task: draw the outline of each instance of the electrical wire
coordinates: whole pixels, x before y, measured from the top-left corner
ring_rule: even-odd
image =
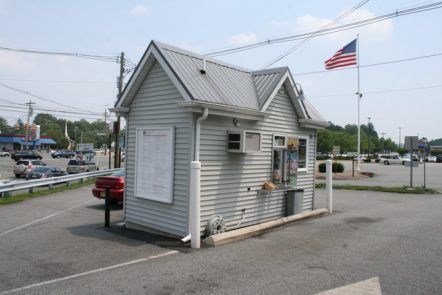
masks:
[[[349,15],[370,1],[368,0],[363,0],[345,12],[334,19],[333,21],[322,27],[316,32],[318,33],[313,34],[307,38],[302,40],[290,48],[282,54],[273,59],[268,63],[262,66],[261,69],[264,69],[269,67],[281,60],[311,40],[317,36],[326,29],[336,24],[347,16]]]
[[[27,91],[23,90],[7,85],[3,83],[0,83],[0,86],[2,86],[11,90],[16,91],[21,93],[26,94],[35,98],[48,102],[72,109],[74,109],[78,111],[83,111],[83,112],[95,115],[100,114],[98,113],[90,112],[90,111],[75,107],[68,105],[63,104],[56,101],[39,96]]]
[[[55,109],[42,108],[33,106],[35,107],[32,107],[33,110],[48,111],[59,113],[76,114],[84,115],[89,116],[99,116],[81,112],[68,111]],[[0,104],[0,107],[4,107],[20,109],[24,109],[28,110],[28,107],[12,105],[4,105]]]
[[[399,92],[403,92],[419,90],[428,89],[438,88],[442,88],[442,84],[437,84],[435,85],[425,86],[408,88],[394,89],[386,90],[366,91],[363,92],[364,95],[371,94],[382,94]],[[329,97],[350,96],[354,96],[354,93],[350,93],[346,94],[342,94],[322,95],[311,95],[316,98],[325,97]]]
[[[84,115],[80,116],[81,115],[68,115],[64,114],[59,116],[64,117],[80,119],[89,119],[89,120],[96,119],[100,119],[103,117],[97,117],[99,116],[93,117],[87,117],[85,118]],[[0,107],[0,111],[13,112],[17,113],[26,114],[25,116],[27,115],[28,111],[26,110],[20,110],[2,109]],[[38,113],[41,114],[46,114],[44,113]],[[1,114],[0,116],[1,118]]]
[[[114,84],[116,82],[112,81],[88,81],[82,80],[84,81],[78,80],[41,80],[27,79],[7,78],[0,78],[0,80],[9,81],[31,82],[48,83],[70,83],[89,84],[110,84],[110,83]]]
[[[432,54],[415,57],[408,58],[388,61],[369,64],[364,65],[360,65],[360,68],[372,67],[377,66],[391,64],[404,62],[422,59],[440,56],[442,56],[442,53],[434,53],[436,54]],[[345,70],[354,69],[358,67],[347,67],[345,68],[341,68],[330,70],[324,70],[308,72],[298,73],[294,73],[293,76],[298,76],[316,74],[324,73],[328,73]]]
[[[326,29],[321,32],[317,31],[310,32],[286,36],[262,41],[246,45],[244,45],[228,49],[209,52],[204,55],[213,57],[237,53],[242,51],[249,50],[267,45],[287,42],[309,38],[311,35],[320,36],[331,34],[352,29],[359,27],[368,25],[393,18],[413,14],[429,11],[442,8],[442,2],[435,2],[428,4],[405,9],[396,9],[395,11],[381,15],[352,22],[347,24]]]
[[[47,51],[39,50],[25,49],[6,47],[0,47],[0,50],[12,52],[25,53],[37,54],[42,55],[46,55],[65,56],[82,58],[110,62],[118,62],[119,55],[112,56],[94,55],[75,52],[67,52]]]

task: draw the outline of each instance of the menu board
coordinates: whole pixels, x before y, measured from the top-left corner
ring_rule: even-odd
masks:
[[[174,143],[174,129],[170,127],[158,127],[156,128],[143,128],[137,129],[136,144],[136,160],[135,183],[135,195],[136,197],[169,203],[173,202]]]

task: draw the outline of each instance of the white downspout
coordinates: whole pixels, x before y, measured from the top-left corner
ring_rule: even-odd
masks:
[[[199,160],[200,152],[200,138],[201,122],[208,118],[208,108],[206,107],[203,112],[203,115],[197,119],[195,129],[195,156],[194,161],[191,162],[190,187],[189,208],[189,224],[190,230],[191,248],[200,248],[200,188],[201,168],[201,164]]]
[[[207,119],[208,115],[208,107],[204,108],[203,115],[199,118],[198,118],[196,122],[195,139],[195,156],[194,161],[199,162],[200,148],[200,138],[201,122]]]

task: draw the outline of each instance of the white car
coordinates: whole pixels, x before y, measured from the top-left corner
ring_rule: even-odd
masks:
[[[406,162],[410,162],[410,158],[405,158],[398,156],[393,156],[389,157],[381,158],[380,162],[384,164],[385,165],[396,164],[400,164],[405,165]]]
[[[429,156],[425,159],[426,161],[427,162],[437,162],[437,157],[435,156]]]
[[[10,157],[10,153],[6,151],[0,151],[0,157]]]

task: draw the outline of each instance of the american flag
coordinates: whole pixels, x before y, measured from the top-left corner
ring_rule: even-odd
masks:
[[[332,57],[325,61],[325,68],[328,69],[332,69],[336,68],[349,66],[358,64],[357,63],[356,48],[356,44],[357,40],[356,39],[351,42],[335,53]]]

